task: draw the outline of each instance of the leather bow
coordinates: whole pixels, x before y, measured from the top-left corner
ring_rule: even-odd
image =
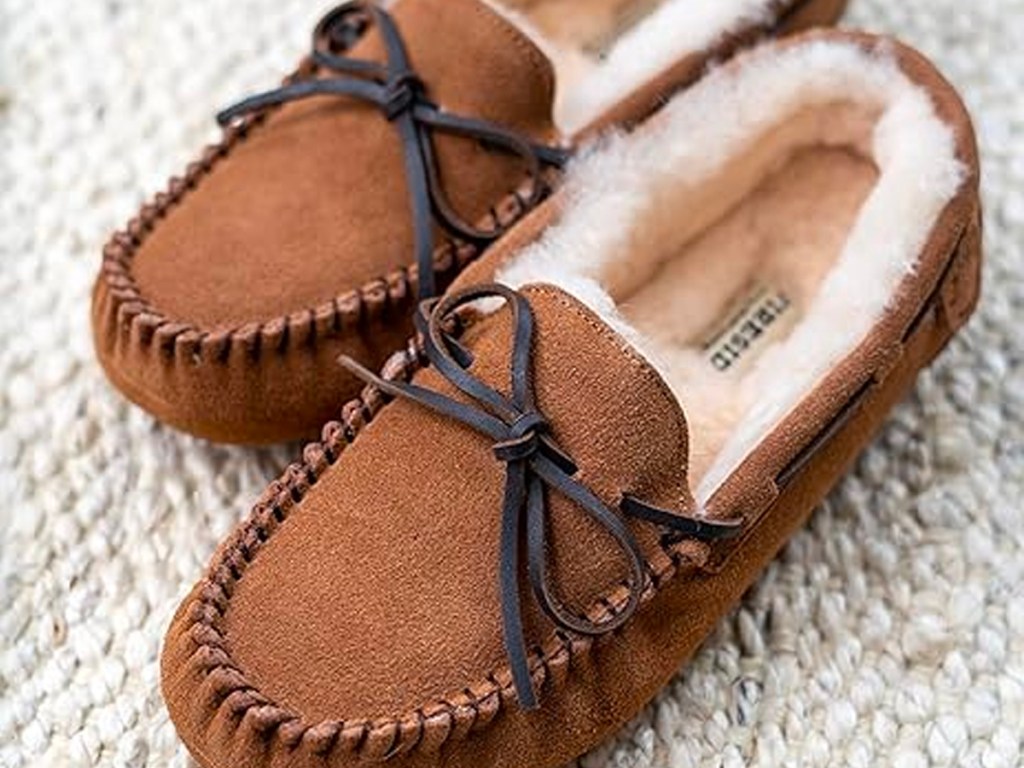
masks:
[[[486,245],[502,234],[499,225],[485,231],[465,221],[450,203],[441,183],[432,134],[443,133],[473,140],[522,159],[532,183],[525,207],[532,208],[545,192],[540,177],[542,165],[561,167],[570,159],[567,149],[538,145],[510,130],[489,121],[447,113],[427,99],[427,88],[414,71],[395,22],[388,13],[371,2],[350,2],[336,8],[323,18],[313,34],[312,60],[319,68],[333,76],[299,80],[243,100],[216,115],[221,126],[270,107],[315,96],[331,95],[346,97],[372,104],[398,129],[401,138],[414,225],[414,237],[420,300],[435,296],[438,289],[434,266],[434,219],[451,234],[476,245]],[[343,54],[362,36],[371,22],[378,28],[387,55],[385,64],[347,56]]]
[[[637,609],[646,583],[645,558],[627,522],[575,477],[578,467],[555,442],[549,424],[536,407],[531,360],[534,316],[526,297],[503,285],[491,284],[467,289],[421,305],[424,353],[430,364],[471,402],[464,402],[416,384],[384,380],[350,358],[340,357],[341,366],[387,395],[406,399],[450,418],[492,439],[494,456],[505,464],[505,485],[501,521],[499,577],[505,647],[520,705],[527,710],[538,706],[530,675],[519,593],[521,534],[525,524],[527,574],[538,605],[558,628],[582,635],[594,636],[609,633],[627,622]],[[548,575],[546,489],[554,490],[572,501],[613,539],[630,566],[629,594],[626,604],[612,616],[597,622],[566,609],[555,596]],[[476,378],[470,371],[472,356],[444,328],[458,308],[482,298],[502,298],[511,309],[513,327],[510,398]],[[699,520],[660,509],[626,496],[620,506],[622,513],[660,526],[681,535],[705,541],[733,537],[741,531],[737,522]]]

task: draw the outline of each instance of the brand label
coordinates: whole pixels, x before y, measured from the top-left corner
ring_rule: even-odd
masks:
[[[783,292],[756,283],[752,288],[741,293],[740,298],[732,305],[722,321],[714,327],[702,346],[709,362],[717,371],[724,372],[735,369],[760,345],[772,339],[779,338],[792,323],[791,313],[792,303]]]

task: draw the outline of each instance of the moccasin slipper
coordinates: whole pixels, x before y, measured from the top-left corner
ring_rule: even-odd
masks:
[[[226,129],[222,142],[210,147],[108,243],[94,292],[92,317],[97,354],[109,377],[129,398],[169,424],[211,439],[255,444],[311,435],[360,389],[355,377],[336,375],[335,357],[344,352],[375,368],[411,333],[415,300],[437,294],[465,265],[557,185],[570,147],[607,126],[638,122],[672,92],[695,80],[711,62],[759,36],[830,20],[840,13],[843,0],[600,0],[572,0],[580,8],[559,28],[550,21],[574,3],[516,1],[521,13],[474,0],[400,0],[387,10],[360,1],[329,13],[315,31],[313,52],[283,87],[245,100],[219,115]],[[568,34],[586,7],[588,24]]]
[[[978,297],[981,250],[976,147],[969,119],[956,93],[922,56],[890,40],[825,31],[758,47],[712,73],[634,132],[613,136],[575,163],[543,222],[527,223],[465,271],[445,297],[421,304],[422,334],[375,375],[348,357],[341,362],[368,386],[264,495],[219,552],[172,622],[162,658],[163,692],[180,736],[204,768],[391,765],[397,768],[556,768],[589,750],[639,711],[696,648],[827,492],[926,366],[970,315]]]

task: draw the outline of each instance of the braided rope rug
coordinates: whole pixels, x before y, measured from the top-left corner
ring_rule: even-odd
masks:
[[[214,446],[165,429],[118,397],[105,382],[90,348],[88,298],[102,242],[215,132],[209,113],[251,89],[274,82],[291,67],[323,5],[261,0],[88,0],[0,0],[0,248],[0,712],[0,766],[186,766],[189,762],[169,722],[158,689],[158,648],[172,611],[221,539],[293,453],[291,448],[257,451]],[[1024,0],[856,0],[847,23],[897,34],[939,61],[973,109],[984,149],[987,241],[986,292],[979,314],[894,414],[875,444],[685,670],[615,739],[578,762],[588,768],[678,768],[745,765],[954,766],[1013,768],[1024,762],[1024,314]]]

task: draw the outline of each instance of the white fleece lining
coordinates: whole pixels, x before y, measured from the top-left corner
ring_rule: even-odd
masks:
[[[765,27],[773,25],[779,13],[775,0],[663,0],[649,13],[619,36],[601,57],[597,58],[545,35],[529,17],[529,13],[516,10],[525,0],[484,0],[533,40],[552,62],[556,72],[557,92],[554,122],[565,135],[572,135],[621,100],[688,55],[709,49],[725,36],[756,24]],[[564,23],[572,24],[568,14]]]
[[[681,207],[681,200],[697,201],[728,162],[789,121],[815,107],[827,112],[840,102],[857,105],[876,117],[858,151],[868,153],[878,171],[877,182],[860,208],[839,255],[798,323],[787,337],[766,350],[743,380],[740,418],[694,491],[702,506],[778,422],[807,396],[817,382],[856,347],[882,316],[902,278],[914,270],[919,253],[940,212],[960,187],[966,171],[956,157],[953,132],[936,114],[928,94],[908,79],[884,49],[872,54],[851,43],[819,40],[780,50],[770,46],[750,52],[732,66],[719,69],[673,100],[654,121],[632,134],[609,136],[572,165],[564,189],[568,202],[563,217],[537,241],[512,257],[497,279],[514,287],[537,282],[557,285],[590,306],[652,362],[680,400],[699,408],[686,393],[701,387],[686,370],[675,370],[661,358],[657,344],[626,322],[613,298],[628,284],[651,276],[658,262],[668,258],[663,245],[684,228],[688,238],[700,233],[685,225],[694,208]],[[727,211],[711,207],[698,225],[705,228]],[[838,145],[851,137],[818,135],[814,142]],[[746,190],[724,204],[735,204],[757,179],[751,178]]]

